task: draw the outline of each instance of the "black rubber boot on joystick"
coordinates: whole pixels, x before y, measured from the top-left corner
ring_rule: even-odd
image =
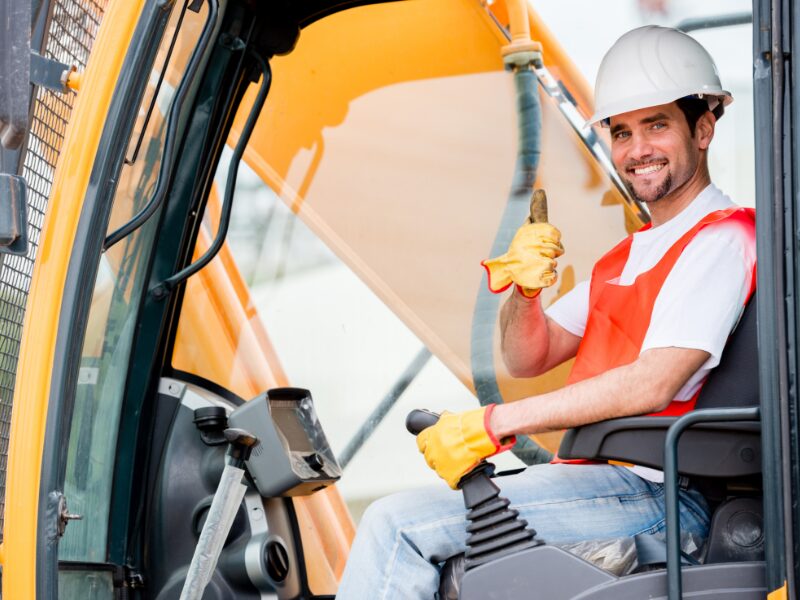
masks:
[[[490,478],[494,471],[494,465],[484,462],[462,479],[459,485],[463,494],[465,506],[468,510],[467,517],[469,523],[467,527],[467,549],[465,553],[465,571],[508,555],[541,545],[544,541],[536,539],[536,531],[529,527],[526,520],[520,518],[517,510],[509,508],[509,500],[501,496],[499,489]]]

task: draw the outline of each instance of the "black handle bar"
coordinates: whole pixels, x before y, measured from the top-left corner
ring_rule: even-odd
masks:
[[[415,409],[409,413],[406,419],[406,429],[412,434],[416,436],[423,430],[435,424],[439,418],[439,414],[423,409]]]

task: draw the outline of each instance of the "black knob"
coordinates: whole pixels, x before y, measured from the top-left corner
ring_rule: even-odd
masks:
[[[423,409],[415,409],[409,413],[406,419],[406,427],[409,432],[414,435],[418,435],[423,430],[435,424],[439,418],[439,414]]]
[[[225,408],[217,406],[199,408],[194,410],[194,417],[193,421],[197,427],[202,431],[224,430],[227,426],[227,418]]]
[[[208,406],[199,408],[194,410],[194,417],[193,421],[200,433],[201,438],[206,445],[213,446],[226,444],[226,440],[223,433],[227,426],[227,414],[225,408],[218,406]]]

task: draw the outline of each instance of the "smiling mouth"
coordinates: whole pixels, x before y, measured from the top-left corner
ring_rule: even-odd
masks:
[[[644,176],[651,175],[660,171],[666,166],[667,162],[659,162],[657,163],[650,163],[645,165],[641,165],[634,167],[628,168],[628,173],[637,176]]]

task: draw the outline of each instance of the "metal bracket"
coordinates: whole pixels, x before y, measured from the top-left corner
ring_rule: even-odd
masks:
[[[16,151],[23,146],[27,133],[29,118],[29,100],[30,88],[28,80],[31,42],[31,11],[32,5],[31,1],[7,0],[0,0],[0,144],[4,149]]]
[[[142,574],[128,565],[123,566],[114,564],[110,565],[112,574],[113,586],[115,590],[121,590],[122,592],[119,597],[126,598],[128,597],[127,589],[142,589],[144,586],[144,579]],[[91,565],[96,569],[97,565]]]
[[[127,579],[126,577],[127,584],[130,589],[141,589],[145,587],[145,583],[144,579],[143,574],[135,570],[130,567],[126,567]]]
[[[35,85],[49,89],[61,93],[67,93],[69,90],[67,82],[71,73],[77,70],[76,65],[68,65],[49,58],[44,57],[33,51],[30,52],[30,81]]]
[[[82,520],[84,515],[73,514],[68,512],[66,497],[62,494],[59,494],[58,503],[58,527],[57,532],[58,538],[62,538],[64,534],[69,521],[74,520]]]
[[[504,56],[503,60],[506,70],[528,69],[543,68],[543,60],[541,51],[532,50],[534,51],[515,52]]]
[[[26,255],[28,248],[27,219],[27,185],[23,177],[5,173],[0,173],[0,253],[7,253],[17,255]]]

